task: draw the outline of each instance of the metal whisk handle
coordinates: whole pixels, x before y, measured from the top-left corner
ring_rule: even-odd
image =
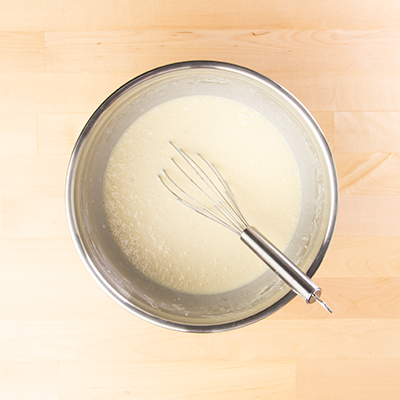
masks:
[[[318,286],[304,273],[288,258],[254,227],[247,227],[240,235],[242,241],[256,254],[286,283],[290,286],[292,290],[303,298],[308,303],[312,303],[317,300],[327,311],[332,312],[332,311],[319,297],[321,293],[321,288]]]

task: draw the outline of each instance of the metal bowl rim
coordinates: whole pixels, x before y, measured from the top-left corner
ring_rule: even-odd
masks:
[[[66,210],[69,229],[75,246],[82,261],[86,268],[97,283],[111,298],[131,313],[147,321],[163,327],[179,331],[202,333],[227,331],[252,324],[274,313],[294,298],[295,294],[291,291],[272,305],[261,311],[248,317],[227,323],[215,324],[199,324],[194,325],[174,322],[149,314],[127,302],[103,280],[86,252],[79,233],[76,220],[76,214],[74,209],[75,179],[76,168],[82,151],[93,126],[107,108],[120,97],[133,88],[145,82],[158,76],[181,70],[200,69],[222,70],[242,75],[271,87],[295,107],[304,117],[316,133],[319,144],[324,155],[330,179],[331,204],[328,224],[324,240],[312,264],[307,272],[308,277],[313,276],[322,262],[333,236],[338,210],[338,181],[332,153],[321,129],[314,118],[302,103],[289,91],[273,80],[251,69],[227,62],[200,60],[173,63],[159,67],[146,72],[130,80],[116,90],[103,101],[88,120],[77,140],[71,155],[67,172],[65,197],[66,201]]]

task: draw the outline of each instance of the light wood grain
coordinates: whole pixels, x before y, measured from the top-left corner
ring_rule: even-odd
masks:
[[[34,71],[38,72],[44,70],[44,32],[0,32],[0,52],[2,56],[0,59],[0,72],[13,72],[17,71],[22,72]]]
[[[4,30],[15,31],[23,30],[40,31],[95,30],[162,28],[176,27],[180,29],[192,28],[205,29],[225,29],[234,27],[260,29],[267,27],[288,27],[301,29],[314,28],[324,29],[328,28],[351,29],[398,27],[400,19],[399,6],[397,0],[387,0],[383,6],[373,0],[364,1],[362,8],[357,0],[346,1],[340,0],[333,6],[331,2],[324,0],[320,2],[288,0],[282,3],[273,1],[255,0],[244,2],[237,0],[223,0],[216,2],[212,0],[194,0],[190,2],[183,0],[175,0],[171,2],[156,0],[149,3],[140,0],[128,1],[120,0],[112,2],[104,1],[99,4],[92,1],[83,2],[76,0],[62,0],[55,3],[50,0],[37,0],[33,8],[28,0],[21,1],[6,4],[1,15],[0,24]]]
[[[64,200],[64,197],[6,197],[4,200],[4,236],[9,238],[22,237],[34,238],[53,237],[69,237],[66,220]]]
[[[400,3],[396,0],[381,2],[370,0],[331,1],[287,0],[216,1],[207,0],[133,1],[19,0],[2,4],[0,15],[0,277],[0,398],[6,400],[49,399],[53,400],[180,399],[251,399],[396,400],[400,398],[398,375],[400,367],[400,136],[397,132],[400,118]],[[66,169],[74,143],[90,115],[110,93],[137,75],[165,63],[205,58],[238,63],[257,70],[286,87],[310,110],[324,132],[336,162],[340,186],[339,215],[335,236],[324,260],[313,278],[323,289],[323,297],[335,311],[331,316],[316,305],[307,305],[298,297],[272,316],[242,329],[212,335],[186,334],[159,328],[128,313],[106,295],[86,270],[74,248],[66,222],[64,199]]]
[[[92,282],[84,280],[72,282],[58,279],[44,279],[40,282],[27,280],[22,284],[9,286],[4,281],[0,285],[1,290],[7,298],[0,306],[0,310],[2,315],[5,320],[41,321],[61,321],[64,319],[72,317],[83,322],[88,315],[99,318],[112,315],[118,305],[113,302]],[[37,273],[44,276],[46,269],[38,269]]]
[[[90,277],[86,270],[83,266],[70,237],[62,238],[2,238],[0,241],[0,263],[3,282],[14,285],[21,281],[21,273],[23,270],[24,281],[30,282],[33,286],[36,282],[40,282],[45,277],[46,280],[55,282],[60,281],[67,281],[71,283],[82,280],[88,281]]]
[[[4,201],[2,197],[0,197],[0,237],[1,239],[4,235]]]
[[[70,155],[74,145],[79,135],[90,116],[90,113],[55,113],[51,114],[38,114],[38,139],[37,150],[39,155]]]
[[[341,194],[368,195],[378,196],[393,195],[400,195],[400,153],[377,153],[354,153],[336,154],[335,159],[339,178]]]
[[[189,361],[177,362],[168,362],[156,361],[154,362],[143,362],[140,366],[134,363],[87,363],[79,363],[65,362],[60,365],[60,388],[64,399],[85,400],[89,398],[100,398],[153,399],[164,398],[187,399],[202,399],[206,398],[231,399],[233,395],[238,399],[253,399],[272,396],[277,399],[295,399],[295,362],[267,362],[255,363],[209,362],[201,361],[194,364]]]
[[[328,277],[400,277],[400,236],[335,236],[332,242],[327,255],[323,263],[323,267],[318,270],[317,276]]]
[[[336,232],[337,235],[362,236],[364,235],[369,236],[375,235],[380,236],[400,236],[400,214],[399,210],[400,204],[400,196],[394,196],[342,195],[340,198],[340,210],[337,223]]]
[[[360,153],[383,152],[400,152],[400,137],[397,130],[400,122],[400,111],[363,112],[359,111],[357,112],[337,112],[334,117],[336,144],[336,151],[339,153]],[[393,109],[397,108],[393,103]],[[352,140],[348,140],[351,136]]]
[[[14,320],[3,320],[0,341],[0,353],[2,360],[23,362],[40,361],[75,361],[140,363],[152,361],[190,361],[194,363],[201,361],[218,361],[247,363],[269,361],[310,360],[399,360],[398,336],[400,332],[400,324],[397,318],[351,319],[338,320],[288,319],[268,319],[240,330],[213,335],[189,335],[158,328],[132,316],[116,305],[102,315],[88,313],[83,319],[71,313],[57,317],[49,314],[47,318],[37,318]],[[68,297],[63,300],[67,311]],[[92,310],[96,309],[92,301]]]
[[[400,66],[400,30],[379,30],[373,31],[345,30],[266,30],[231,30],[135,31],[45,32],[45,71],[130,71],[140,66],[149,69],[158,64],[167,64],[178,60],[197,59],[216,59],[245,65],[252,58],[255,70],[282,71],[304,71],[317,70],[327,72],[341,70],[350,72],[367,71],[396,71]]]
[[[319,387],[312,395],[318,398],[324,399],[363,400],[374,400],[378,398],[384,400],[393,400],[397,398],[400,388],[400,384],[398,378],[398,372],[400,368],[400,364],[398,360],[382,360],[373,362],[356,360],[349,360],[347,361],[340,360],[336,361],[330,361],[316,362],[302,361],[297,364],[297,399],[302,400],[310,399],[310,385]],[[314,372],[310,376],[310,371]]]
[[[144,72],[144,70],[137,70],[130,73],[44,73],[37,72],[17,73],[0,73],[0,86],[2,90],[2,95],[0,99],[1,112],[19,114],[22,109],[24,113],[92,113],[106,97],[107,97],[117,88],[132,78],[137,73]]]
[[[58,381],[59,371],[59,366],[57,362],[40,362],[18,363],[2,362],[0,365],[0,375],[2,378],[0,381],[0,392],[4,399],[12,399],[23,400],[27,399],[38,400],[54,400],[59,399],[59,385]]]
[[[68,155],[53,156],[21,155],[13,155],[11,156],[2,156],[0,160],[0,195],[10,197],[28,197],[52,196],[64,196],[65,178],[66,170],[69,158]]]
[[[0,139],[1,143],[0,150],[0,155],[3,156],[26,155],[35,155],[37,152],[37,140],[36,136],[37,128],[37,118],[35,114],[0,114]]]

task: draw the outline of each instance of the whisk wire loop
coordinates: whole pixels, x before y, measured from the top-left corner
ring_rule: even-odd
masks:
[[[215,166],[215,165],[209,162],[200,154],[197,155],[209,166],[209,167],[214,173],[223,187],[228,198],[226,201],[229,205],[234,211],[243,224],[245,228],[249,226],[240,209],[236,199],[230,187],[219,171]]]
[[[176,146],[171,142],[171,144],[179,153],[211,192],[218,201],[215,201],[203,190],[197,185],[198,189],[202,191],[217,207],[223,206],[224,210],[219,209],[232,222],[231,218],[239,224],[239,229],[243,230],[249,225],[239,211],[239,217],[237,213],[238,205],[237,207],[236,199],[232,205],[232,199],[233,194],[227,183],[214,165],[208,162],[205,158],[198,154],[199,158],[204,162],[217,178],[217,180],[222,186],[225,192],[222,192],[210,177],[196,161],[184,151]],[[188,175],[181,169],[181,171]]]
[[[246,221],[241,213],[231,190],[226,182],[215,166],[207,161],[198,153],[199,157],[216,177],[221,187],[216,184],[199,164],[190,156],[187,153],[170,142],[171,144],[190,168],[188,170],[193,172],[197,178],[193,179],[190,173],[174,159],[171,159],[183,175],[187,177],[192,184],[214,205],[215,212],[200,202],[190,195],[168,175],[164,169],[164,173],[168,180],[178,191],[180,195],[173,191],[160,176],[163,183],[175,196],[179,200],[194,210],[207,217],[219,223],[240,235],[249,225]],[[190,202],[186,201],[183,197],[190,199]]]
[[[176,183],[169,175],[166,170],[163,170],[164,175],[168,180],[168,182],[174,186],[180,192],[196,204],[197,206],[194,205],[184,199],[173,190],[164,180],[163,176],[159,175],[159,178],[164,185],[178,200],[191,209],[208,218],[214,221],[219,223],[225,227],[238,234],[240,234],[237,228],[232,226],[225,222],[225,220],[208,208],[204,207],[201,203],[192,196],[185,191],[178,185]]]

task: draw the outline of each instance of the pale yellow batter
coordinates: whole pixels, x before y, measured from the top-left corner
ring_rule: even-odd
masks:
[[[162,104],[150,110],[132,124],[118,142],[109,160],[104,181],[104,203],[109,226],[118,245],[135,266],[153,280],[179,291],[194,293],[214,293],[227,291],[246,284],[261,275],[267,267],[241,241],[239,236],[181,204],[163,185],[158,177],[162,170],[174,171],[176,167],[169,160],[177,154],[168,141],[189,152],[200,153],[216,165],[231,187],[248,222],[256,227],[282,250],[287,246],[296,227],[301,207],[301,184],[296,162],[284,138],[263,116],[240,103],[214,96],[193,96],[179,98]]]

